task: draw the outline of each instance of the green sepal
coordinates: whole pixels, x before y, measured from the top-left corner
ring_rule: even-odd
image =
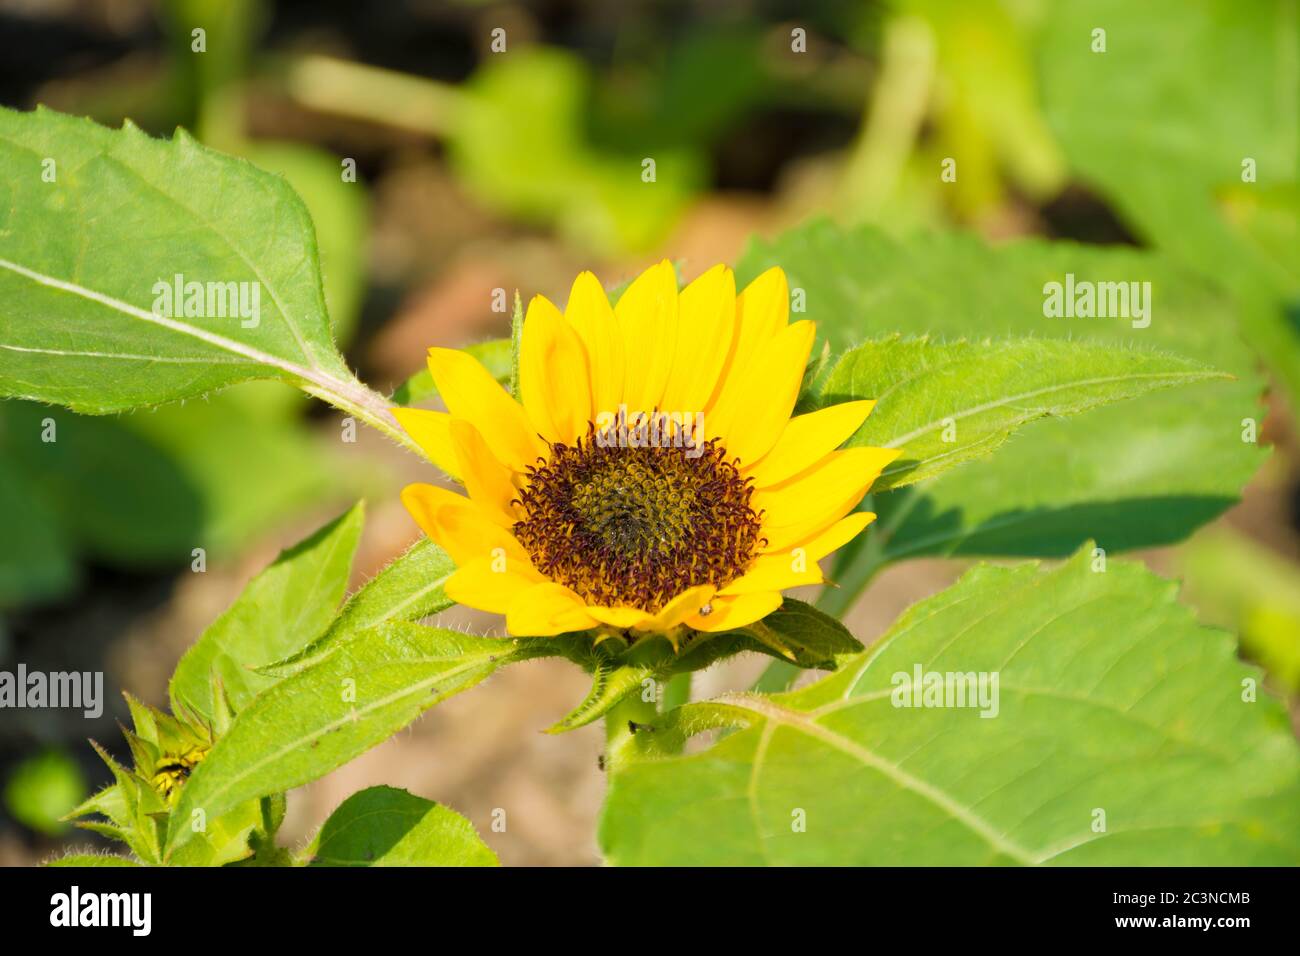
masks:
[[[786,598],[782,606],[762,620],[732,631],[715,634],[684,629],[679,633],[643,636],[628,644],[626,636],[605,632],[602,637],[622,637],[616,641],[568,642],[560,653],[579,664],[593,676],[592,689],[575,709],[546,731],[553,734],[575,729],[599,719],[634,692],[643,691],[650,680],[657,700],[661,689],[673,676],[703,669],[723,659],[745,651],[762,653],[808,669],[835,670],[840,660],[862,651],[862,645],[837,621],[803,602]]]

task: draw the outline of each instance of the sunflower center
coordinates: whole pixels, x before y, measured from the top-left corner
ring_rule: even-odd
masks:
[[[600,606],[632,606],[655,614],[676,595],[693,586],[711,584],[721,589],[741,575],[760,543],[760,520],[749,504],[753,488],[714,440],[692,448],[672,446],[626,447],[598,442],[593,428],[573,445],[554,444],[549,462],[529,470],[529,480],[519,499],[527,516],[513,527],[516,536],[542,574],[572,589],[589,603]]]

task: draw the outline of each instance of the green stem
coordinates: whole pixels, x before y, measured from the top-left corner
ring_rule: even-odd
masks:
[[[308,55],[284,60],[281,79],[289,97],[316,110],[381,123],[436,137],[445,136],[455,125],[469,98],[454,86],[429,79],[321,55]]]
[[[896,186],[922,128],[934,81],[935,43],[931,28],[918,17],[895,18],[886,29],[883,45],[881,70],[867,104],[861,133],[846,164],[841,187],[842,208],[858,219],[868,219],[878,213]]]
[[[314,377],[301,383],[300,387],[306,392],[359,419],[379,431],[422,458],[429,461],[429,456],[400,426],[390,410],[391,402],[383,396],[365,386],[355,379],[349,382],[334,378]]]
[[[643,701],[641,693],[637,692],[629,695],[613,707],[605,716],[606,748],[605,756],[607,771],[616,768],[622,761],[622,755],[626,749],[633,745],[635,734],[640,727],[654,724],[659,715],[655,703]]]
[[[662,711],[666,713],[689,702],[691,698],[692,676],[690,672],[675,674],[668,682],[662,696]]]
[[[834,617],[842,619],[852,608],[875,575],[888,563],[881,542],[883,536],[871,536],[864,545],[858,558],[840,569],[841,574],[835,585],[825,587],[815,603],[818,609]]]

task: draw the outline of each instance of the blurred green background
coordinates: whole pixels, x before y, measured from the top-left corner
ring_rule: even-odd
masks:
[[[1273,377],[1262,438],[1278,447],[1239,507],[1181,547],[1147,556],[1158,570],[1182,576],[1204,619],[1240,631],[1244,649],[1293,702],[1300,683],[1300,488],[1294,400],[1300,396],[1300,62],[1300,25],[1295,2],[964,0],[709,2],[254,2],[250,0],[0,0],[0,103],[25,109],[41,103],[117,126],[126,116],[158,136],[182,124],[208,144],[285,175],[316,220],[331,320],[348,359],[373,386],[392,389],[420,368],[428,345],[457,345],[503,334],[508,318],[492,308],[496,288],[563,299],[573,274],[590,267],[612,285],[666,255],[689,277],[741,254],[750,236],[770,237],[817,214],[902,235],[929,229],[968,229],[994,242],[1021,236],[1161,248],[1232,299],[1244,335]],[[105,686],[159,702],[175,659],[273,552],[363,495],[372,501],[359,574],[371,574],[416,535],[395,499],[400,484],[422,473],[409,457],[370,434],[349,443],[338,416],[277,385],[246,385],[187,404],[101,420],[18,402],[0,403],[0,668],[105,670]],[[504,863],[592,863],[591,824],[599,801],[598,742],[578,734],[537,747],[521,738],[573,677],[543,667],[420,725],[442,750],[438,769],[424,769],[433,745],[385,744],[356,771],[446,800],[529,800],[536,823],[500,853]],[[85,737],[116,746],[121,702],[111,697],[99,722],[55,712],[0,711],[0,863],[28,863],[94,837],[68,831],[56,818],[105,779]],[[904,605],[950,581],[954,563],[913,562],[883,577],[856,629],[868,639]],[[337,789],[319,788],[296,822],[301,833],[328,810]],[[1267,184],[1248,191],[1234,175],[1245,155],[1270,172]],[[1109,90],[1079,65],[1098,54],[1114,58]],[[56,420],[58,443],[34,444],[46,418]],[[944,159],[960,156],[958,181],[941,181]],[[1118,98],[1132,107],[1121,116],[1096,107]]]

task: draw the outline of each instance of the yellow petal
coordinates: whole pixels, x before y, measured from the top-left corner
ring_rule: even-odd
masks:
[[[859,447],[833,452],[816,465],[791,479],[757,490],[750,500],[754,510],[764,512],[763,523],[764,530],[803,523],[833,510],[848,498],[855,504],[864,495],[883,467],[898,456],[899,450]]]
[[[789,310],[789,291],[787,278],[781,267],[773,266],[758,276],[738,296],[737,304],[741,325],[740,334],[743,341],[752,340],[759,343],[776,335],[787,325]]]
[[[749,367],[734,371],[735,381],[727,386],[728,391],[711,420],[706,420],[707,433],[721,437],[729,458],[744,462],[755,461],[771,450],[789,421],[797,398],[815,335],[815,324],[806,320],[786,327],[760,351]]]
[[[643,610],[624,606],[612,607],[590,606],[586,608],[588,614],[601,623],[617,628],[625,629],[639,625],[651,616]]]
[[[452,600],[467,607],[498,614],[505,614],[521,595],[526,594],[543,580],[537,575],[524,574],[509,568],[502,570],[489,558],[479,558],[459,567],[448,579],[444,586],[445,593]]]
[[[624,383],[624,350],[621,331],[618,326],[604,289],[590,271],[580,274],[574,281],[565,310],[566,321],[576,330],[584,344],[591,370],[591,405],[593,416],[603,411],[615,414],[622,399]]]
[[[773,267],[756,278],[741,292],[736,301],[736,327],[730,351],[706,413],[720,402],[736,372],[748,368],[761,348],[785,328],[788,320],[789,296],[785,273],[778,267]]]
[[[763,543],[759,549],[759,553],[775,553],[787,550],[801,542],[817,537],[854,510],[864,496],[856,490],[837,502],[833,501],[824,508],[818,509],[801,521],[777,527],[765,526],[762,530]]]
[[[506,612],[507,631],[513,636],[552,636],[571,631],[583,630],[596,626],[598,622],[587,611],[581,598],[569,588],[554,582],[546,581],[517,594]]]
[[[744,574],[719,592],[723,596],[729,596],[782,590],[795,587],[823,583],[824,579],[819,566],[805,554],[772,553],[759,555]]]
[[[678,330],[678,294],[675,270],[670,262],[665,260],[648,269],[635,279],[619,299],[614,310],[621,331],[626,361],[623,399],[630,413],[651,411],[661,406],[676,350]],[[598,411],[618,411],[603,408]]]
[[[741,627],[759,620],[782,605],[782,598],[779,593],[770,592],[731,596],[717,596],[710,602],[708,615],[698,613],[687,619],[685,623],[696,630],[708,632],[719,632]]]
[[[522,333],[519,374],[521,396],[524,407],[537,430],[550,441],[570,444],[586,432],[588,422],[592,419],[590,374],[586,352],[579,336],[550,301],[541,296],[535,296],[530,302]]]
[[[852,401],[831,406],[790,419],[780,437],[770,451],[756,463],[743,470],[754,479],[755,487],[770,486],[793,476],[809,468],[838,447],[859,429],[875,405],[875,401]]]
[[[509,529],[522,516],[516,513],[517,506],[510,504],[517,498],[518,490],[512,481],[513,473],[492,454],[480,432],[472,423],[459,418],[452,418],[450,431],[457,454],[460,474],[471,499],[496,521]]]
[[[718,265],[701,275],[682,290],[679,297],[679,332],[673,364],[660,409],[669,412],[687,412],[692,415],[703,411],[714,390],[730,349],[736,326],[736,298],[734,273],[724,265]]]
[[[516,472],[522,472],[546,453],[547,448],[537,435],[523,407],[511,398],[475,358],[456,349],[432,348],[429,352],[428,364],[436,386],[452,416],[482,423],[484,437],[497,458]]]
[[[422,530],[453,557],[458,566],[480,559],[496,559],[500,563],[525,566],[531,571],[531,562],[526,553],[511,533],[465,496],[428,484],[412,484],[403,489],[401,496],[403,503]]]
[[[449,432],[450,415],[446,413],[403,407],[393,407],[391,411],[401,427],[424,449],[434,463],[451,477],[459,479],[460,474],[458,462]]]
[[[663,633],[684,622],[689,617],[696,615],[701,608],[711,600],[717,590],[711,585],[700,585],[688,589],[672,599],[656,614],[636,626],[638,630],[650,632]]]
[[[821,534],[801,545],[810,560],[819,560],[842,547],[852,540],[877,518],[874,512],[857,512],[837,521]]]

